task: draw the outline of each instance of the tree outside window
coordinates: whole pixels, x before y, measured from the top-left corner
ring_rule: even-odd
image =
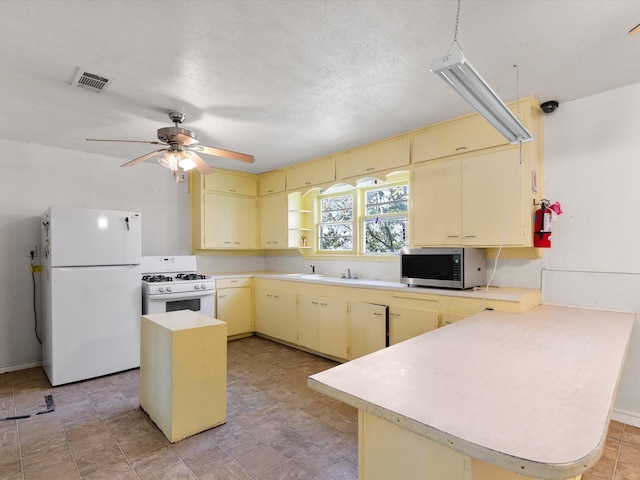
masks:
[[[398,254],[402,248],[407,245],[408,186],[404,184],[391,186],[364,191],[364,214],[362,218],[363,242],[363,254]]]
[[[354,223],[354,196],[351,194],[339,196],[320,198],[320,213],[321,221],[318,232],[318,250],[343,251],[352,251],[354,247],[353,237]]]

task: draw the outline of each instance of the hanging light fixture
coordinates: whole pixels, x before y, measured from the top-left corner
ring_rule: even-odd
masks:
[[[518,119],[477,72],[464,56],[457,39],[460,9],[460,0],[458,1],[456,21],[453,43],[457,45],[460,51],[448,54],[435,60],[431,66],[431,71],[439,76],[469,103],[512,144],[516,144],[531,141],[533,137]]]
[[[182,145],[176,145],[171,145],[171,149],[159,158],[158,161],[161,165],[175,172],[176,170],[180,169],[187,171],[196,167],[196,163],[191,157],[192,153],[184,149]]]

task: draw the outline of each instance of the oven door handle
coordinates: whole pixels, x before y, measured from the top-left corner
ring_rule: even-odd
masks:
[[[177,301],[181,300],[206,297],[211,295],[215,295],[215,290],[199,290],[201,291],[185,292],[179,292],[161,293],[157,294],[147,295],[147,300],[150,301]]]

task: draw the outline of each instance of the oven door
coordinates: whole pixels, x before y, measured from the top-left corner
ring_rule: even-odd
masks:
[[[181,310],[191,310],[213,318],[215,318],[215,290],[194,292],[170,293],[148,295],[144,295],[142,308],[143,314],[150,314],[163,313]]]

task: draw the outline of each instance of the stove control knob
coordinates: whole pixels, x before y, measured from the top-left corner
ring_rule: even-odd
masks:
[[[171,292],[173,291],[173,287],[171,286],[167,286],[166,289],[167,292]]]
[[[194,287],[197,291],[198,290],[200,289],[200,285],[199,284],[195,284]]]
[[[206,290],[207,286],[205,284],[201,284],[200,287],[202,290]]]
[[[161,286],[160,288],[159,286],[159,292],[162,293],[165,291],[165,287]]]

